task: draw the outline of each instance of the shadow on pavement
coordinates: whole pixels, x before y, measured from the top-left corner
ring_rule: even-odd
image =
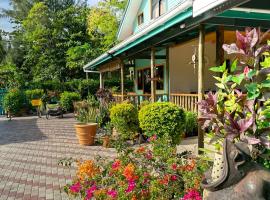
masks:
[[[0,122],[0,145],[8,144],[13,143],[17,143],[33,141],[42,140],[47,138],[43,133],[41,129],[43,125],[41,120],[38,122],[39,119],[33,117],[29,118],[15,118],[10,121],[8,119],[4,118],[1,117]]]

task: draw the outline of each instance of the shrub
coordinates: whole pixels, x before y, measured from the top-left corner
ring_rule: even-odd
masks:
[[[11,112],[12,114],[16,114],[23,108],[24,104],[25,97],[23,93],[18,89],[12,89],[5,95],[3,101],[3,105],[4,109],[8,112]]]
[[[64,110],[67,111],[72,111],[73,109],[73,102],[78,101],[82,98],[81,97],[80,94],[73,92],[68,92],[66,91],[60,95],[60,103]]]
[[[114,199],[125,200],[130,199],[150,200],[157,199],[161,200],[176,199],[192,199],[201,200],[202,190],[200,186],[204,171],[209,168],[209,164],[203,160],[187,154],[177,154],[175,146],[170,144],[168,138],[164,137],[156,140],[150,140],[151,146],[142,146],[138,148],[134,148],[127,145],[118,150],[117,158],[113,160],[105,159],[87,160],[83,162],[77,162],[78,166],[76,176],[71,184],[67,184],[63,190],[69,195],[70,199],[99,199],[97,200],[108,199],[112,200]]]
[[[25,93],[26,97],[30,100],[36,99],[40,99],[42,98],[44,94],[44,90],[42,89],[35,89],[33,90],[26,90]]]
[[[146,135],[151,136],[155,134],[160,137],[167,135],[171,137],[172,141],[176,144],[180,142],[180,137],[184,129],[185,119],[185,114],[183,110],[174,104],[173,103],[165,102],[155,102],[157,103],[152,103],[141,108],[139,112],[139,123],[142,130],[146,132]]]
[[[185,130],[186,136],[193,136],[197,135],[198,123],[197,117],[197,113],[192,112],[188,111],[185,114],[186,118],[185,119]]]
[[[111,122],[116,129],[120,132],[120,133],[122,137],[127,139],[132,137],[133,135],[138,129],[138,112],[135,106],[132,104],[124,102],[125,103],[118,104],[114,106],[110,109],[110,114]]]

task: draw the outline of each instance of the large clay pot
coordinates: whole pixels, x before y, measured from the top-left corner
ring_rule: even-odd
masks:
[[[79,141],[79,144],[84,145],[92,145],[94,144],[94,140],[96,135],[98,124],[96,123],[92,123],[86,124],[80,123],[75,125],[74,125],[76,130],[76,134]]]

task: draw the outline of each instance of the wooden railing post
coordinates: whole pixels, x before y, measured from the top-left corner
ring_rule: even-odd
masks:
[[[204,25],[200,25],[199,30],[199,38],[198,57],[198,100],[199,102],[203,100],[204,92],[204,67],[205,63],[204,59],[205,43],[205,32]],[[204,133],[200,125],[198,127],[198,148],[204,148]],[[200,113],[198,113],[199,118],[200,117]],[[200,150],[199,153],[202,153]]]

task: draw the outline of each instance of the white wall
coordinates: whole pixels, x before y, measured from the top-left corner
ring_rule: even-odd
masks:
[[[198,44],[198,38],[193,40],[185,43],[171,48],[169,50],[169,58],[170,80],[170,89],[171,93],[184,93],[197,92],[198,78],[197,79],[198,73],[197,75],[198,66],[194,69],[193,64],[190,64],[192,60],[192,56],[194,53],[194,49]],[[215,66],[216,60],[215,56],[216,50],[215,43],[210,42],[206,42],[205,53],[205,59],[206,61],[204,74],[205,86],[204,85],[205,91],[215,90],[215,80],[212,76],[214,75],[207,68]]]

